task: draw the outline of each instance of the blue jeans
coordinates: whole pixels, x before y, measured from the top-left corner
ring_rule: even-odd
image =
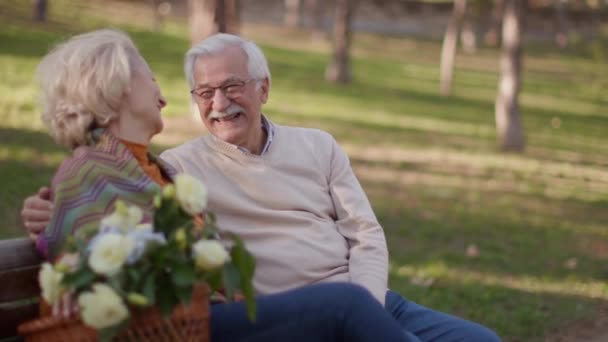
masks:
[[[478,342],[499,342],[500,338],[491,330],[479,324],[472,322],[443,313],[432,310],[407,300],[400,295],[394,292],[389,290],[386,295],[385,308],[401,326],[408,336],[413,341],[438,341],[445,342],[449,341]]]
[[[345,283],[326,283],[301,288],[278,294],[259,297],[257,301],[257,315],[255,323],[249,322],[243,302],[211,305],[211,314],[210,325],[212,342],[275,342],[384,342],[395,342],[418,341],[408,338],[397,322],[371,295],[368,291],[357,285]]]

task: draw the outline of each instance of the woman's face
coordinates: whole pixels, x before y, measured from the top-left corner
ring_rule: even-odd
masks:
[[[137,57],[133,67],[129,90],[125,100],[132,123],[139,127],[132,127],[144,130],[152,136],[162,131],[163,127],[163,122],[161,116],[161,109],[166,106],[166,101],[162,95],[159,87],[148,65],[141,57]]]

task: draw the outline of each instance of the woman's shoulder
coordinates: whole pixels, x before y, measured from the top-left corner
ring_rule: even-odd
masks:
[[[80,146],[73,151],[72,155],[63,160],[56,173],[53,179],[53,185],[68,181],[73,182],[81,182],[86,179],[96,178],[105,174],[115,172],[117,161],[113,156],[107,154],[100,150],[90,146]]]

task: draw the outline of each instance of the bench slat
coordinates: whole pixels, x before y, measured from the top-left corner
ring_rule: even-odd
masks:
[[[37,253],[31,241],[27,238],[21,238],[17,239],[0,240],[0,272],[16,269],[39,264],[42,262],[42,258]]]
[[[38,278],[39,265],[33,265],[18,269],[14,269],[9,271],[0,272],[0,303],[6,302],[10,302],[40,296],[40,290]]]
[[[38,297],[40,293],[37,277],[42,258],[37,253],[32,242],[27,238],[19,238],[21,239],[0,240],[0,339],[15,337],[17,334],[17,326],[24,322],[38,317],[39,309],[38,300],[32,297]]]
[[[37,318],[39,313],[39,304],[35,302],[34,303],[30,303],[24,306],[10,308],[6,308],[0,305],[0,317],[2,317],[2,321],[0,325],[0,339],[13,337],[17,335],[17,326],[29,320]]]

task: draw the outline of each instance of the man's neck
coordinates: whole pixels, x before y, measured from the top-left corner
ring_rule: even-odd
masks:
[[[255,155],[259,155],[261,154],[267,138],[267,133],[265,129],[261,126],[260,125],[260,129],[256,131],[255,135],[258,137],[254,137],[251,141],[256,142],[251,144],[249,145],[251,146],[238,146],[245,149],[250,153]]]

